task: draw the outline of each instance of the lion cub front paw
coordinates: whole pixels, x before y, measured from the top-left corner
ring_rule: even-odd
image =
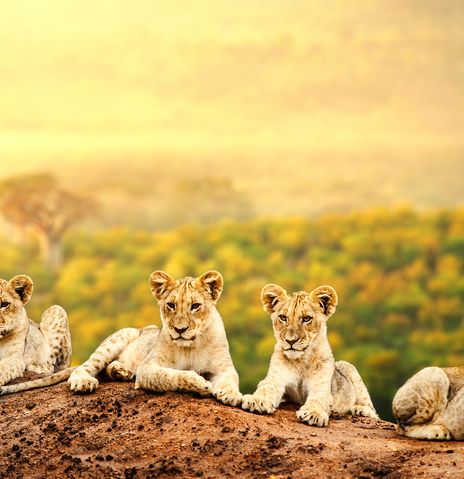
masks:
[[[260,398],[251,394],[246,394],[242,396],[242,409],[262,414],[270,414],[274,412],[275,408],[272,400],[265,398]]]
[[[309,425],[320,427],[324,427],[328,425],[329,415],[325,409],[318,403],[314,401],[310,401],[302,406],[296,413],[299,420]]]
[[[112,361],[106,369],[106,373],[113,379],[117,381],[127,381],[132,380],[135,374],[125,366],[125,365],[118,361]]]
[[[375,419],[379,419],[379,418],[376,412],[370,407],[368,406],[356,405],[349,409],[350,414],[357,416],[369,417]]]
[[[211,383],[198,374],[192,371],[185,371],[184,375],[179,382],[179,389],[185,391],[189,392],[196,393],[202,396],[211,396],[213,388]]]
[[[77,374],[69,376],[68,382],[71,391],[75,393],[89,393],[95,391],[99,383],[97,379],[89,375]]]
[[[213,386],[213,396],[218,400],[224,404],[233,406],[237,406],[241,404],[242,399],[242,395],[237,389],[230,385],[222,384],[223,385]]]

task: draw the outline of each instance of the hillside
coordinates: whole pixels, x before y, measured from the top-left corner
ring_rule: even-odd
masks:
[[[329,427],[320,429],[304,425],[295,420],[295,405],[287,405],[271,416],[252,415],[239,409],[224,406],[214,400],[172,393],[157,395],[135,390],[132,383],[103,383],[94,395],[80,397],[71,395],[65,384],[45,389],[0,398],[0,416],[2,435],[0,466],[0,477],[18,478],[23,477],[71,478],[88,477],[123,478],[186,477],[221,478],[229,477],[252,478],[388,478],[462,478],[464,446],[460,443],[425,443],[397,437],[391,423],[360,418],[342,417],[332,418]]]

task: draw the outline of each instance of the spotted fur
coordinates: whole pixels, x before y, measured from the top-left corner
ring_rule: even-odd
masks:
[[[156,325],[151,325],[141,329],[133,328],[124,328],[114,333],[104,340],[84,363],[76,368],[69,377],[68,382],[71,391],[77,393],[89,393],[94,391],[97,387],[99,382],[96,376],[101,373],[105,373],[114,380],[119,381],[128,381],[134,379],[137,367],[156,344],[160,329]]]
[[[41,374],[50,374],[64,369],[69,365],[72,351],[70,334],[67,316],[63,308],[56,305],[49,308],[42,314],[40,325],[29,319],[26,312],[25,307],[32,295],[33,285],[32,279],[25,275],[17,275],[9,281],[0,279],[0,393],[13,392],[22,386],[18,385],[2,386],[13,380],[22,376],[26,370]]]
[[[347,413],[378,418],[372,403],[368,391],[354,366],[344,361],[335,362],[327,337],[326,321],[335,311],[338,301],[336,291],[329,286],[322,286],[309,293],[302,291],[288,295],[284,289],[274,284],[269,284],[262,289],[261,300],[264,308],[271,316],[276,343],[266,378],[260,382],[255,394],[243,396],[242,407],[252,412],[265,413],[272,413],[285,398],[301,404],[301,408],[297,411],[297,416],[301,421],[314,426],[327,426],[330,412]]]

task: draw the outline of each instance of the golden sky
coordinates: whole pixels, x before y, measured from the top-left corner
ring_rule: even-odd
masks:
[[[260,155],[270,151],[309,151],[435,148],[461,146],[464,111],[464,3],[451,0],[386,0],[382,1],[312,0],[267,1],[185,0],[59,0],[0,0],[0,162],[19,158],[27,164],[49,159],[66,152],[70,157],[83,158],[122,151],[140,153],[162,150],[185,154],[225,150],[254,152]]]

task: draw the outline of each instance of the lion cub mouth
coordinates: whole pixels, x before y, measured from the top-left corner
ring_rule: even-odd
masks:
[[[301,349],[297,349],[292,346],[288,348],[282,348],[284,355],[291,359],[294,358],[300,357],[304,352],[307,348],[308,347],[304,347]]]
[[[177,344],[181,346],[188,346],[192,345],[195,339],[196,339],[196,335],[192,336],[194,337],[187,338],[182,336],[179,336],[175,338],[171,336],[171,339]]]

